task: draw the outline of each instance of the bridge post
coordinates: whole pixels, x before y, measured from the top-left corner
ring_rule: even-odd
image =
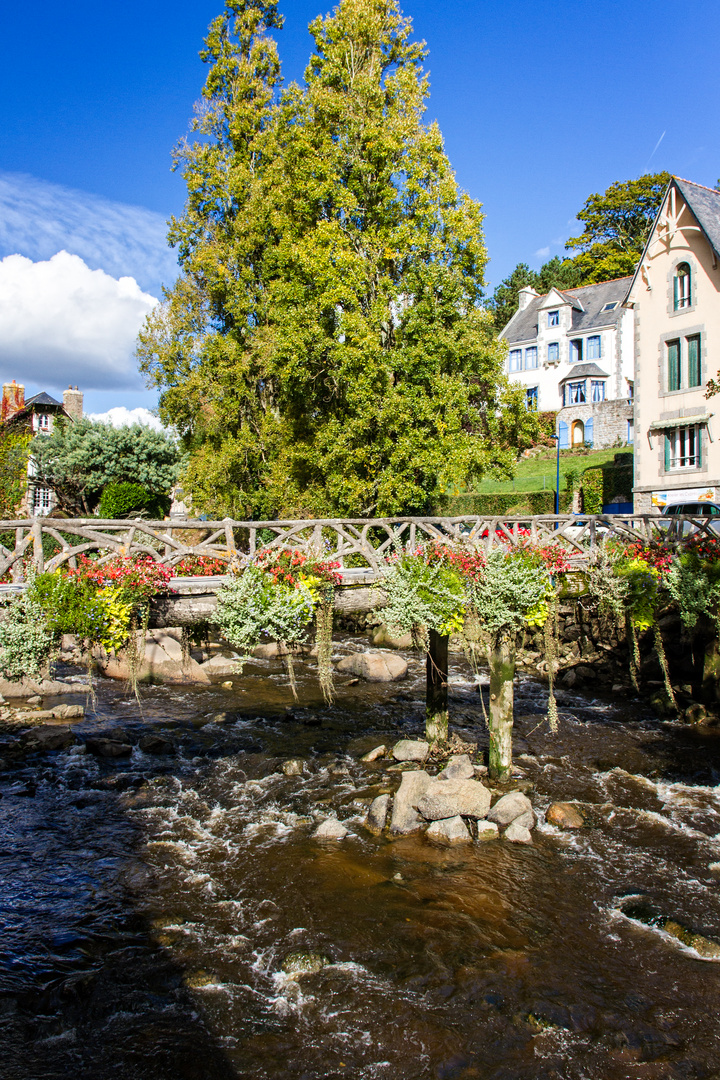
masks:
[[[430,629],[429,634],[429,645],[426,664],[426,738],[431,743],[444,743],[448,736],[448,647],[449,637]]]

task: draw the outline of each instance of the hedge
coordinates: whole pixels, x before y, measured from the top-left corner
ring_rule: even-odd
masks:
[[[554,514],[555,493],[552,489],[541,491],[523,492],[467,493],[451,497],[443,511],[446,516],[456,517],[465,515],[472,516],[506,516],[513,517],[523,515],[550,515]],[[560,508],[563,513],[570,509],[572,494],[567,491],[560,491]]]
[[[630,496],[633,487],[632,456],[627,453],[616,455],[614,462],[599,466],[590,466],[582,474],[582,507],[584,513],[602,513],[602,506],[617,501],[617,495]]]

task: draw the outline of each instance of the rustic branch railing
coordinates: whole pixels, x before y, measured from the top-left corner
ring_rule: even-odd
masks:
[[[312,550],[326,558],[339,561],[343,567],[377,574],[385,558],[394,549],[413,550],[420,544],[435,540],[483,547],[487,552],[497,544],[514,546],[528,538],[534,542],[563,547],[570,555],[571,563],[580,568],[600,542],[609,537],[644,543],[667,536],[668,528],[682,532],[686,520],[691,529],[716,536],[709,517],[670,518],[659,515],[552,515],[529,517],[417,517],[365,519],[311,519],[279,521],[126,520],[35,518],[0,522],[0,580],[24,581],[26,566],[30,564],[38,571],[53,570],[64,564],[75,565],[78,555],[98,552],[101,562],[117,554],[145,554],[170,567],[192,554],[219,558],[230,565],[243,566],[260,548]]]

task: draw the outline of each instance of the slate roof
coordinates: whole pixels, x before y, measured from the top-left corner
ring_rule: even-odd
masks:
[[[584,309],[580,311],[574,305],[572,312],[572,332],[579,333],[597,328],[611,327],[617,324],[623,313],[622,303],[626,298],[633,276],[626,277],[561,291],[571,304],[579,301]],[[538,329],[538,313],[541,305],[548,294],[533,299],[524,310],[517,312],[499,335],[511,344],[531,340],[537,337]],[[613,311],[603,312],[602,309],[606,304],[615,301],[618,305]]]
[[[609,378],[608,374],[600,369],[595,363],[579,363],[573,365],[570,371],[560,382],[581,378],[592,377]]]
[[[689,206],[707,237],[716,254],[720,255],[720,192],[680,178],[673,178],[679,191]]]
[[[63,407],[62,403],[58,401],[45,392],[41,392],[25,401],[24,409],[34,405],[53,406],[61,408]]]

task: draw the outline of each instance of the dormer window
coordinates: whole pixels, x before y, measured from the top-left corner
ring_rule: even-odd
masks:
[[[676,269],[673,281],[674,295],[674,310],[677,311],[691,306],[691,271],[688,263],[683,262],[678,265]]]
[[[559,326],[559,310],[556,310],[548,312],[548,327],[552,327]]]
[[[618,301],[614,301],[606,304],[601,310],[604,312],[609,312],[614,310],[618,305]]]
[[[47,432],[50,428],[50,418],[49,414],[42,414],[40,413],[35,415],[35,422],[36,430]]]

